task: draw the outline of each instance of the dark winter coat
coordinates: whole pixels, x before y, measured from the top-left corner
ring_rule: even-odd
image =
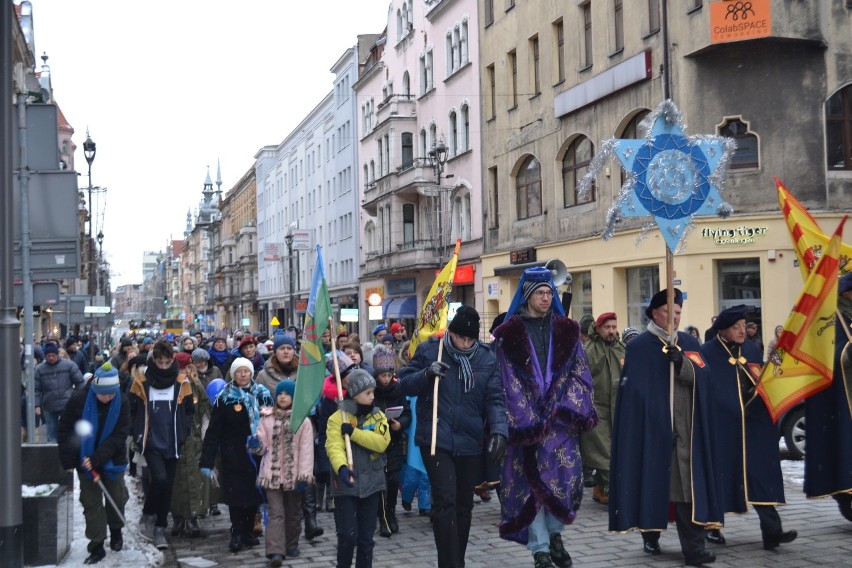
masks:
[[[42,411],[61,412],[69,401],[74,390],[83,387],[83,378],[79,368],[73,361],[59,358],[54,366],[44,361],[35,368],[34,378],[35,388],[34,407],[41,407]]]
[[[209,490],[206,486],[207,480],[200,472],[198,464],[200,458],[203,436],[203,429],[209,420],[211,405],[204,386],[199,378],[190,378],[190,382],[195,412],[193,418],[190,432],[183,446],[176,470],[171,503],[171,512],[176,516],[190,518],[205,515],[209,507]],[[217,371],[216,367],[210,367]]]
[[[402,387],[397,378],[393,377],[386,387],[381,386],[378,380],[375,390],[374,406],[385,412],[390,407],[403,406],[403,413],[395,419],[400,423],[401,427],[397,432],[390,428],[390,443],[386,451],[387,461],[386,471],[392,472],[400,471],[406,459],[407,439],[405,432],[411,424],[411,416],[410,403],[402,391]]]
[[[127,465],[127,438],[130,433],[130,413],[128,396],[119,394],[121,398],[119,417],[111,434],[102,441],[100,439],[110,405],[98,402],[98,431],[94,433],[95,437],[95,450],[89,458],[95,471],[111,460],[115,466]],[[62,413],[58,424],[57,437],[59,456],[63,469],[67,470],[79,467],[81,463],[80,448],[80,440],[75,431],[76,423],[82,418],[88,393],[91,386],[87,385],[74,393]]]
[[[143,455],[148,448],[148,438],[150,430],[150,419],[151,407],[149,394],[151,386],[150,382],[144,373],[138,373],[130,388],[129,397],[131,420],[131,434],[137,447]],[[193,398],[190,383],[184,374],[179,375],[172,388],[174,393],[173,397],[172,414],[175,436],[175,455],[179,457],[181,448],[190,431],[194,411]]]
[[[470,362],[473,373],[474,384],[470,392],[465,393],[459,365],[445,355],[444,360],[449,366],[445,378],[440,381],[438,399],[438,430],[436,438],[437,448],[454,455],[468,456],[481,454],[483,441],[487,435],[484,426],[487,420],[491,434],[496,433],[508,438],[505,401],[494,353],[481,345]],[[431,447],[433,396],[433,383],[426,376],[426,370],[438,357],[439,339],[431,338],[426,342],[419,345],[411,362],[400,370],[399,375],[404,395],[418,396],[415,442],[419,447]]]
[[[211,414],[210,423],[204,438],[199,463],[200,467],[213,468],[217,453],[221,458],[220,482],[223,494],[223,502],[229,506],[250,507],[259,505],[262,501],[262,494],[256,486],[259,461],[247,450],[247,439],[252,433],[249,413],[243,404],[226,404],[221,395],[214,402]],[[271,401],[268,396],[265,400],[258,402],[262,406],[271,406]],[[249,392],[247,396],[254,397]]]

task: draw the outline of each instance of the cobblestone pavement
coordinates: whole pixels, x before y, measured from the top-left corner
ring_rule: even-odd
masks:
[[[797,529],[800,537],[794,542],[781,547],[779,552],[767,552],[762,549],[758,518],[754,513],[727,516],[724,531],[728,544],[724,546],[707,545],[717,553],[716,567],[752,567],[793,568],[813,566],[852,567],[852,525],[841,517],[833,499],[807,500],[801,490],[801,462],[784,462],[788,505],[779,508],[785,530]],[[606,507],[593,501],[587,488],[577,520],[563,532],[563,539],[578,568],[599,568],[612,566],[664,568],[683,565],[676,532],[673,526],[661,537],[663,555],[653,558],[643,553],[640,536],[636,534],[621,535],[608,533]],[[245,568],[267,566],[262,539],[260,546],[234,554],[227,552],[228,534],[227,508],[222,507],[223,515],[201,520],[207,536],[199,539],[173,538],[164,560],[167,566],[197,567],[238,565]],[[499,521],[499,504],[495,496],[490,502],[482,502],[475,496],[474,518],[466,558],[466,568],[532,567],[532,558],[524,546],[499,539],[497,528]],[[374,567],[437,567],[437,562],[430,524],[426,517],[418,517],[416,508],[411,512],[399,511],[400,532],[389,539],[375,536]],[[322,512],[317,517],[326,534],[310,542],[301,537],[299,557],[285,560],[284,566],[335,567],[335,543],[333,514]]]

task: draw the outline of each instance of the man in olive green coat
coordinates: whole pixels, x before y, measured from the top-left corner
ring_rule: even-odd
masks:
[[[620,376],[625,354],[625,345],[619,340],[617,318],[615,312],[607,312],[600,315],[595,321],[590,331],[589,340],[584,346],[593,380],[594,395],[593,399],[599,420],[595,428],[581,434],[581,449],[584,467],[594,469],[594,478],[593,500],[604,504],[608,504],[610,455],[613,415]]]

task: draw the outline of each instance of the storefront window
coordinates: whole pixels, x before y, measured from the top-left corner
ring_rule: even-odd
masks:
[[[570,312],[572,319],[579,321],[584,314],[592,314],[592,291],[591,272],[582,272],[572,274],[573,278],[571,289],[572,295],[571,310]]]
[[[627,268],[627,305],[628,309],[627,326],[633,327],[641,331],[645,329],[649,320],[645,315],[645,310],[654,294],[660,290],[659,273],[658,266],[648,266]]]
[[[760,266],[758,258],[751,259],[717,260],[717,269],[720,295],[719,300],[719,311],[742,304],[748,305],[747,321],[757,323],[762,332],[762,320]]]

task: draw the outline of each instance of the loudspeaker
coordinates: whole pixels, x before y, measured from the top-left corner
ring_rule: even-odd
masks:
[[[546,262],[545,267],[546,269],[550,270],[553,276],[554,283],[557,287],[563,284],[568,284],[569,286],[572,282],[572,276],[568,271],[566,265],[561,261],[557,259],[552,259]]]

